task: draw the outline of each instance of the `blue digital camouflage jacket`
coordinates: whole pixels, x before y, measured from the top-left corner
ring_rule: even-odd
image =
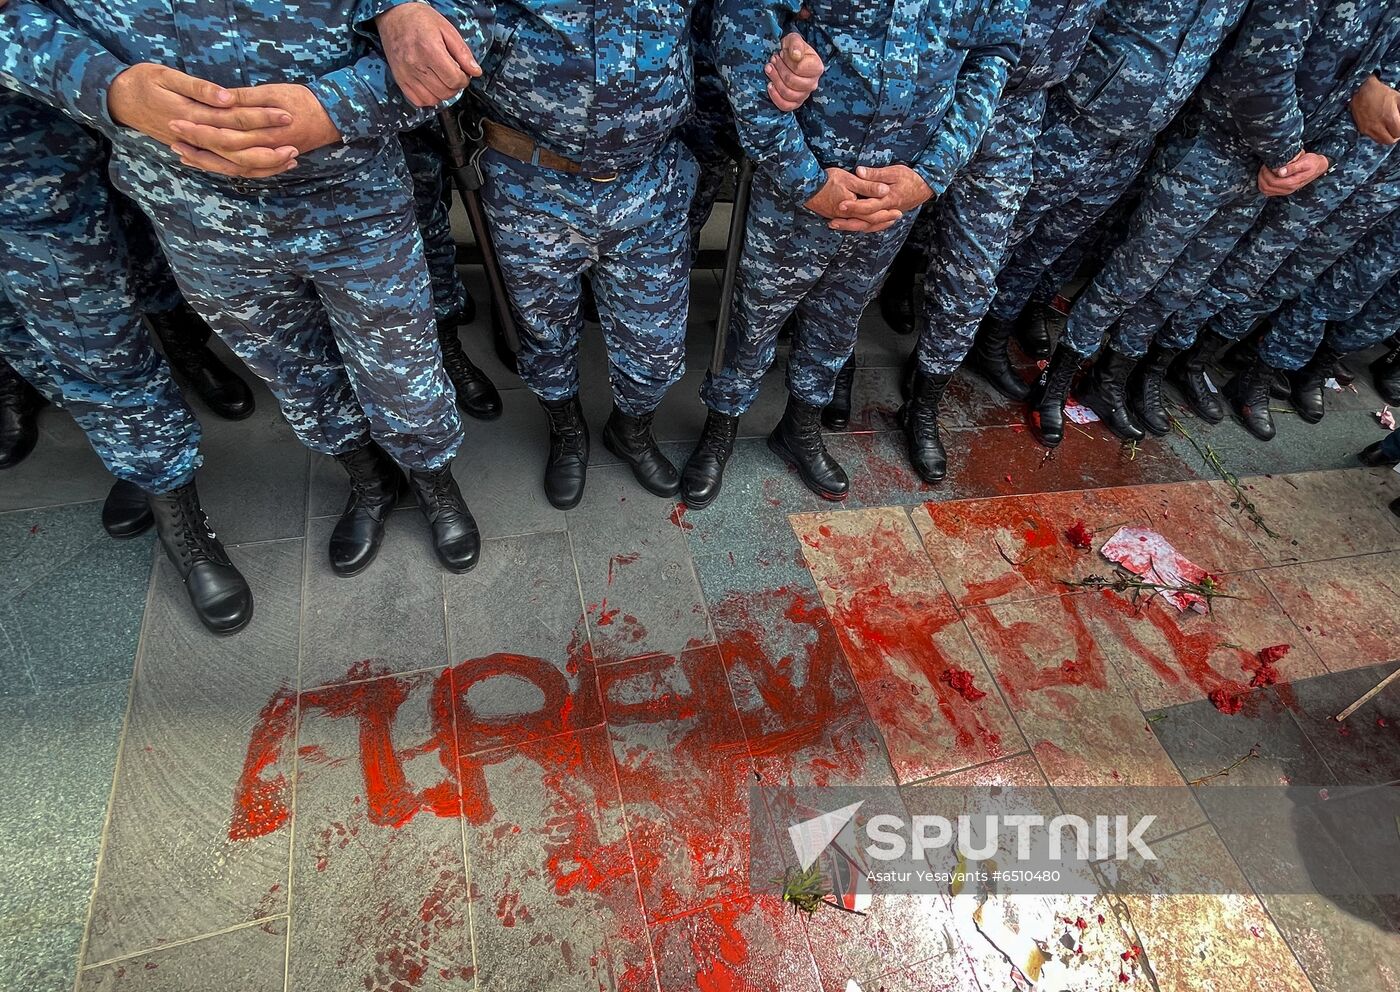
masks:
[[[916,170],[935,193],[940,195],[979,145],[1021,46],[1028,0],[810,0],[810,19],[796,19],[801,0],[718,0],[716,18],[716,54],[747,153],[775,174],[797,204],[811,198],[825,184],[825,169],[904,164]],[[795,113],[783,113],[768,100],[763,66],[787,30],[800,30],[827,65],[817,92]]]

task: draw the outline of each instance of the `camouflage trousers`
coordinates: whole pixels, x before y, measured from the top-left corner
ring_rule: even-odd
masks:
[[[1338,353],[1347,354],[1364,350],[1380,343],[1395,334],[1400,327],[1400,275],[1392,275],[1388,282],[1373,295],[1356,315],[1330,325],[1326,333],[1326,341]]]
[[[1386,221],[1400,206],[1400,154],[1391,153],[1368,182],[1350,194],[1324,222],[1313,229],[1250,300],[1234,303],[1215,316],[1209,323],[1210,330],[1226,339],[1237,340],[1246,336],[1260,320],[1301,294],[1378,225]],[[1274,355],[1289,355],[1291,346],[1271,326],[1264,336],[1267,350]],[[1297,347],[1308,348],[1304,363],[1315,347],[1300,341]]]
[[[1382,331],[1379,320],[1394,309],[1386,291],[1400,272],[1400,214],[1393,213],[1321,275],[1315,283],[1274,315],[1269,332],[1260,343],[1259,356],[1272,367],[1287,370],[1298,370],[1310,360],[1325,334],[1342,353],[1361,350],[1396,332],[1394,323]],[[1380,301],[1367,318],[1357,321],[1379,295]],[[1328,326],[1334,322],[1337,326],[1328,334]]]
[[[679,136],[697,162],[698,177],[688,216],[691,262],[693,267],[699,252],[701,231],[711,215],[716,201],[726,179],[734,174],[734,165],[742,153],[731,108],[717,72],[705,69],[697,62],[695,104],[691,115],[679,131]]]
[[[576,395],[579,388],[579,344],[583,326],[580,279],[590,274],[608,353],[611,389],[615,404],[622,413],[637,417],[655,411],[665,393],[683,374],[689,291],[689,232],[685,221],[692,202],[697,168],[692,155],[679,140],[671,140],[655,158],[606,182],[537,167],[488,150],[481,161],[486,177],[482,200],[522,339],[517,369],[528,387],[543,400],[556,401]]]
[[[917,211],[907,214],[887,230],[877,234],[845,234],[829,229],[827,220],[791,201],[791,196],[762,168],[755,177],[735,292],[735,302],[720,375],[708,374],[700,392],[709,409],[731,416],[743,415],[755,401],[762,378],[774,363],[778,333],[790,313],[798,319],[788,360],[787,386],[791,395],[811,405],[824,406],[832,400],[836,377],[852,356],[863,311],[874,296],[917,216]]]
[[[977,329],[997,293],[996,279],[1006,258],[1011,229],[1032,180],[1034,144],[1045,108],[1045,91],[1009,95],[1003,100],[975,156],[937,201],[925,209],[915,226],[915,232],[927,232],[922,248],[928,260],[923,301],[923,318],[916,351],[919,367],[928,375],[947,375],[956,372],[972,346]]]
[[[214,188],[196,174],[142,159],[118,160],[113,179],[152,219],[183,295],[219,336],[271,389],[292,429],[309,448],[327,454],[345,453],[374,440],[406,470],[439,468],[453,457],[463,437],[453,389],[445,374],[434,321],[428,273],[413,208],[410,182],[399,146],[389,143],[375,159],[351,176],[293,192],[263,182]]]
[[[45,108],[6,94],[0,101],[0,173],[6,177],[6,194],[0,198],[0,352],[18,372],[74,417],[111,474],[150,492],[164,493],[191,480],[200,464],[200,428],[155,346],[130,290],[124,242],[103,172],[104,151],[83,129]]]
[[[1153,150],[1152,140],[1105,145],[1062,113],[1057,115],[1053,99],[1043,130],[1035,145],[1034,179],[1014,221],[1009,238],[1011,251],[997,279],[997,292],[990,311],[1000,319],[1011,320],[1020,314],[1032,298],[1045,299],[1061,287],[1047,285],[1046,275],[1053,270],[1060,278],[1072,275],[1069,266],[1060,264],[1063,257],[1072,251],[1074,260],[1083,257],[1088,246],[1080,241],[1132,185]]]
[[[412,181],[415,213],[421,233],[430,278],[435,318],[440,321],[455,319],[471,306],[471,299],[456,267],[456,243],[450,225],[450,187],[446,177],[445,140],[436,121],[399,134],[404,156]]]
[[[1334,165],[1329,173],[1293,195],[1269,199],[1259,219],[1187,306],[1176,312],[1158,338],[1164,346],[1181,350],[1192,346],[1201,328],[1219,312],[1236,307],[1262,317],[1276,307],[1277,300],[1260,310],[1257,303],[1276,272],[1302,244],[1317,235],[1325,237],[1336,224],[1332,218],[1354,193],[1367,184],[1386,160],[1390,149],[1360,135],[1349,120],[1320,143],[1317,150],[1327,155]],[[1296,284],[1281,287],[1290,297],[1303,287]],[[1343,217],[1340,222],[1349,227],[1353,224]]]

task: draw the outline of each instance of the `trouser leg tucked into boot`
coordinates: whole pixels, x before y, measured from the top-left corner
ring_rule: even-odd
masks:
[[[189,483],[165,494],[149,496],[150,506],[165,553],[181,578],[197,617],[211,631],[217,634],[231,634],[243,628],[252,618],[253,598],[246,580],[231,562],[224,548],[212,529],[200,502],[194,482]]]
[[[1261,440],[1271,440],[1275,435],[1275,427],[1269,407],[1270,401],[1270,386],[1276,371],[1261,358],[1256,350],[1253,360],[1233,376],[1225,385],[1224,392],[1233,410],[1248,431]]]
[[[924,482],[935,483],[945,478],[947,469],[947,456],[939,434],[938,410],[945,388],[951,379],[951,375],[930,375],[921,373],[917,376],[911,399],[899,410],[899,422],[904,432],[910,461]]]
[[[460,319],[455,317],[437,322],[438,334],[446,373],[454,387],[459,408],[473,418],[485,421],[497,419],[502,413],[502,402],[499,392],[486,373],[473,363],[466,354],[457,332]]]
[[[47,404],[47,400],[32,386],[4,361],[0,359],[0,469],[12,468],[22,462],[32,451],[38,440],[37,413]]]
[[[1224,419],[1225,411],[1217,392],[1208,380],[1207,363],[1219,344],[1220,338],[1202,329],[1193,345],[1177,356],[1168,367],[1167,379],[1181,390],[1189,406],[1196,415],[1208,423],[1215,424]]]
[[[1400,405],[1400,346],[1392,346],[1391,350],[1370,364],[1375,388],[1385,402],[1392,405]]]
[[[917,326],[918,301],[917,277],[924,264],[923,254],[907,245],[897,253],[879,293],[879,305],[882,317],[897,334],[911,334]]]
[[[1033,388],[1030,397],[1032,429],[1040,443],[1048,447],[1055,447],[1063,441],[1064,427],[1064,408],[1075,376],[1085,360],[1065,344],[1055,348],[1041,382]]]
[[[852,408],[852,397],[855,366],[853,357],[848,360],[837,375],[832,399],[822,411],[821,419],[823,424],[828,430],[837,431],[844,430],[848,427]]]
[[[588,429],[577,395],[560,401],[540,401],[548,419],[549,433],[549,449],[544,478],[544,487],[547,498],[554,507],[565,510],[575,507],[581,499],[585,488],[590,442]]]
[[[328,551],[333,571],[344,578],[363,572],[375,558],[382,542],[385,521],[405,491],[406,483],[400,467],[373,442],[360,448],[335,456],[337,461],[348,473],[351,488],[345,507],[331,534]]]
[[[253,393],[242,379],[222,362],[207,345],[211,331],[201,317],[184,302],[170,311],[146,314],[146,319],[161,340],[166,358],[179,379],[190,386],[215,414],[229,420],[244,420],[254,412],[255,404]]]
[[[1137,441],[1145,437],[1144,432],[1133,421],[1127,409],[1127,380],[1136,363],[1134,359],[1119,352],[1110,345],[1106,345],[1076,394],[1080,400],[1097,414],[1108,429],[1122,441]]]
[[[1301,418],[1308,423],[1317,423],[1323,418],[1325,411],[1324,393],[1326,380],[1336,377],[1337,366],[1342,356],[1325,342],[1318,347],[1312,359],[1300,370],[1289,373],[1290,387],[1290,402]]]
[[[429,524],[437,557],[446,570],[456,573],[465,573],[477,564],[480,552],[480,534],[475,521],[467,506],[452,472],[450,463],[437,469],[410,471],[410,483],[420,508]]]
[[[1012,329],[1011,324],[989,314],[982,320],[967,361],[967,367],[1007,398],[1019,402],[1026,401],[1032,388],[1012,368],[1009,357],[1009,346]]]
[[[1130,378],[1130,387],[1132,410],[1148,431],[1158,436],[1165,436],[1171,429],[1170,416],[1166,407],[1164,391],[1164,378],[1167,369],[1179,353],[1154,341],[1147,355],[1135,368]]]
[[[110,490],[101,510],[101,522],[106,533],[115,539],[122,540],[133,538],[143,534],[153,526],[155,521],[147,494],[135,484],[122,480],[117,480]]]
[[[844,500],[848,494],[849,482],[845,472],[828,452],[822,437],[819,408],[790,395],[785,412],[774,431],[769,435],[767,443],[771,451],[797,470],[804,484],[822,498],[834,501]]]
[[[635,417],[627,415],[615,407],[605,426],[603,440],[606,448],[629,465],[637,481],[649,492],[663,498],[674,497],[680,490],[680,477],[675,467],[659,449],[652,430],[653,417],[651,413]]]
[[[689,509],[704,509],[716,499],[721,489],[724,469],[732,454],[737,435],[739,417],[729,416],[710,410],[696,447],[685,465],[682,475],[682,499]]]

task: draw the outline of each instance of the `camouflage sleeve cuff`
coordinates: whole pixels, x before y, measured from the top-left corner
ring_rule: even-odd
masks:
[[[917,161],[911,167],[929,187],[932,191],[935,198],[941,197],[945,192],[952,179],[951,171],[946,169],[932,166],[926,161]]]
[[[120,127],[110,117],[107,98],[112,82],[129,66],[94,42],[91,49],[80,54],[66,69],[70,85],[68,92],[60,94],[72,115],[86,125],[109,135]]]
[[[826,172],[809,150],[796,161],[782,169],[785,187],[792,190],[797,204],[803,205],[823,188],[827,180]]]
[[[387,133],[410,129],[424,122],[435,113],[434,108],[419,108],[412,105],[391,81],[387,66],[380,56],[365,56],[353,65],[324,75],[311,82],[308,87],[317,98],[346,143],[379,137]]]

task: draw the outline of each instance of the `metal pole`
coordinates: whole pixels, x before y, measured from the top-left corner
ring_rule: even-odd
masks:
[[[711,370],[716,375],[723,371],[726,340],[731,319],[738,271],[744,245],[746,223],[755,168],[755,163],[747,156],[743,156],[739,162],[721,290],[720,306],[712,355]]]
[[[470,225],[481,252],[485,272],[493,303],[493,316],[511,352],[518,355],[520,348],[519,334],[514,322],[504,281],[481,202],[480,191],[483,180],[479,167],[469,152],[469,140],[462,128],[456,109],[439,110],[439,118],[444,132],[453,179],[466,211]],[[480,133],[471,138],[472,143],[480,140]]]

